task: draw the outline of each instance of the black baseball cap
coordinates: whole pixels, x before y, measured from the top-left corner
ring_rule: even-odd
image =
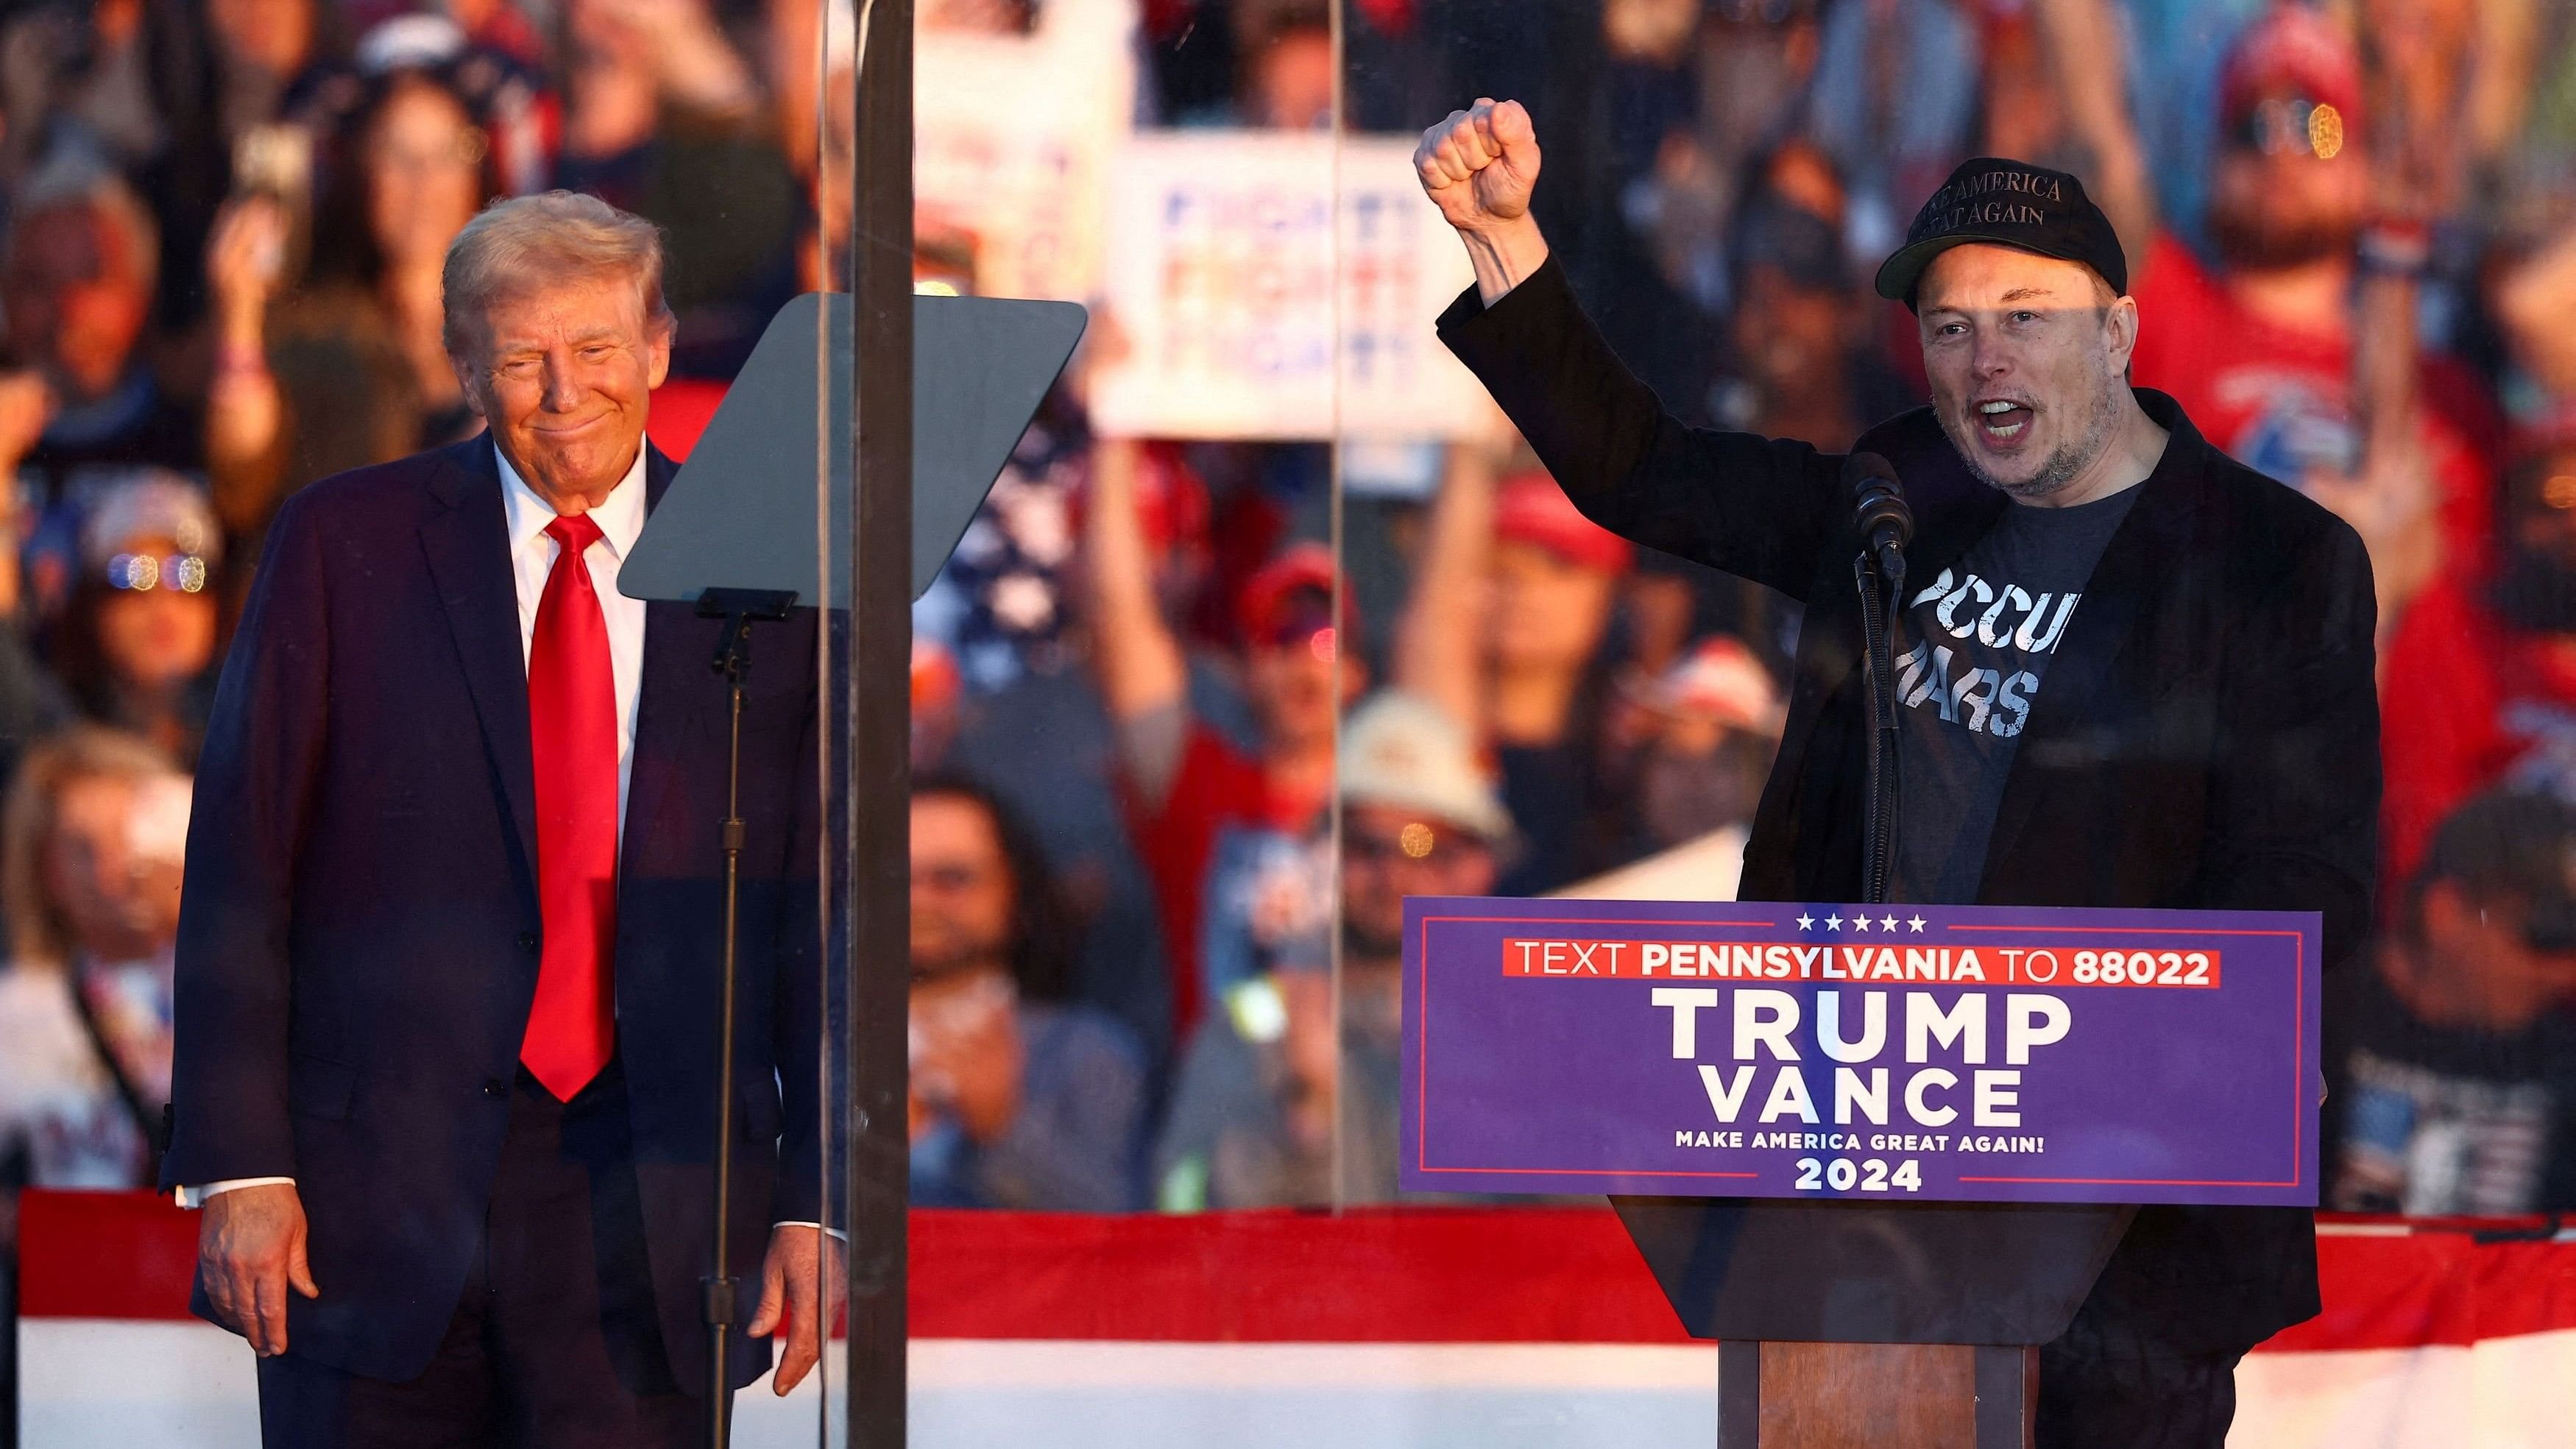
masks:
[[[2536,951],[2576,952],[2576,808],[2550,795],[2498,787],[2459,806],[2438,826],[2418,876],[2418,886],[2437,880],[2453,880],[2475,891],[2509,895],[2522,901],[2528,912],[2524,936]]]
[[[2127,264],[2116,231],[2074,175],[2009,159],[1980,157],[1961,164],[1919,210],[1908,230],[1906,241],[1878,270],[1875,286],[1881,296],[1913,306],[1920,275],[1938,254],[1960,244],[1978,243],[2001,245],[2084,264],[2100,275],[2117,295],[2127,293]]]

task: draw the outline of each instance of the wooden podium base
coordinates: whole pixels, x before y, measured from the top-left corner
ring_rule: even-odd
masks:
[[[2037,1350],[2030,1347],[1725,1340],[1721,1342],[1717,1449],[1877,1449],[1900,1445],[1913,1449],[2030,1449],[2036,1408]]]

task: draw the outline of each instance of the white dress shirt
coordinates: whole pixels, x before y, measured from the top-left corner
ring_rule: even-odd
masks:
[[[616,582],[622,560],[631,550],[646,520],[645,450],[640,447],[633,465],[604,501],[589,513],[603,535],[586,550],[585,558],[605,620],[611,654],[618,729],[618,812],[621,845],[635,735],[646,622],[646,604],[617,593]],[[545,532],[558,513],[520,477],[496,447],[503,490],[525,667],[531,657],[539,604],[561,547]]]

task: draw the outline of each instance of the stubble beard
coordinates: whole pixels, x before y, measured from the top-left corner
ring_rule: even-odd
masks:
[[[1962,426],[1973,434],[1975,422],[1955,423],[1944,413],[1942,424],[1960,458],[1980,481],[2018,501],[2032,503],[2050,498],[2088,470],[2109,447],[2120,421],[2116,392],[2125,385],[2119,379],[2106,379],[2092,393],[2082,429],[2051,453],[2032,476],[2019,480],[2002,479],[1983,466],[1971,437],[1961,435]]]

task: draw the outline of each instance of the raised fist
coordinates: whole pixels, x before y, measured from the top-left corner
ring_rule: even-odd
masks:
[[[1457,111],[1425,132],[1413,159],[1423,188],[1452,226],[1465,233],[1500,226],[1526,217],[1540,166],[1540,153],[1530,115],[1519,102],[1479,98],[1469,110]]]
[[[207,253],[207,278],[220,312],[256,323],[262,309],[279,288],[283,276],[287,236],[287,215],[277,202],[265,196],[250,196],[228,203],[217,216]]]

